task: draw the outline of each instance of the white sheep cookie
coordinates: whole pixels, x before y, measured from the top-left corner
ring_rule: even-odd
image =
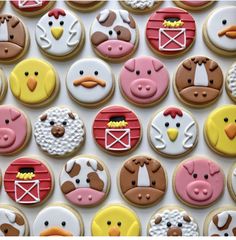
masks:
[[[62,157],[73,154],[77,150],[79,149],[84,141],[85,135],[85,130],[84,125],[82,121],[76,113],[72,112],[69,108],[65,107],[54,107],[49,109],[40,116],[36,122],[34,126],[34,134],[36,142],[43,151],[52,156],[57,157]]]

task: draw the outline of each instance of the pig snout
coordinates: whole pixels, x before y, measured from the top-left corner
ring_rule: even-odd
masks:
[[[0,131],[0,147],[3,148],[10,147],[15,142],[16,136],[15,132],[11,129],[7,128],[1,128]]]
[[[135,80],[131,83],[130,88],[133,95],[140,98],[149,98],[153,96],[154,96],[157,91],[157,87],[156,83],[152,80],[148,79],[139,79]]]

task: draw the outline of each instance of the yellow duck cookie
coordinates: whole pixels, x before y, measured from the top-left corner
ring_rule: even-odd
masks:
[[[220,107],[213,111],[208,117],[208,118],[205,123],[204,134],[205,134],[205,138],[209,146],[216,152],[221,155],[229,157],[236,157],[236,106],[234,105],[227,105]]]
[[[139,236],[141,231],[141,226],[138,218],[136,214],[130,209],[121,205],[111,205],[98,211],[93,219],[91,229],[92,236]]]

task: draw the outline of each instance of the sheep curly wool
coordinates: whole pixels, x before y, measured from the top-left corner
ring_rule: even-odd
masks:
[[[125,0],[125,2],[126,4],[131,6],[132,8],[141,9],[150,8],[154,5],[155,1],[156,0]]]

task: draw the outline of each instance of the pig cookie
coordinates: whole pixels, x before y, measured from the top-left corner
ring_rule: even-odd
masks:
[[[226,89],[227,93],[231,99],[235,102],[236,102],[236,61],[230,68],[227,73],[226,80]]]
[[[223,88],[224,78],[223,73],[220,67],[216,62],[212,60],[207,57],[201,56],[196,56],[186,59],[179,65],[174,78],[174,89],[175,93],[180,100],[182,102],[189,106],[199,108],[208,106],[217,100],[220,96],[222,92]]]
[[[145,107],[159,103],[167,95],[169,88],[169,75],[167,70],[163,63],[156,59],[152,57],[146,57],[144,56],[131,59],[126,62],[123,67],[120,74],[119,83],[122,94],[126,99],[132,103],[141,107]]]
[[[219,107],[210,113],[206,121],[205,122],[204,129],[204,133],[205,139],[208,145],[212,150],[221,155],[227,157],[236,157],[236,106],[234,105],[225,105],[221,107]]]
[[[199,11],[207,8],[211,6],[215,1],[216,0],[196,0],[198,1],[194,0],[173,0],[173,1],[178,7],[188,10],[195,11]]]
[[[149,123],[148,128],[148,139],[150,144],[154,150],[166,157],[174,158],[182,156],[187,154],[192,151],[197,144],[198,140],[198,125],[196,121],[192,115],[184,109],[176,107],[166,107],[166,108],[156,113],[152,119]]]
[[[75,101],[84,106],[89,107],[94,107],[101,104],[106,102],[113,94],[115,86],[114,76],[111,69],[108,64],[99,59],[91,58],[89,59],[82,59],[74,63],[70,68],[67,74],[66,80],[66,84],[69,94]]]
[[[2,69],[0,67],[0,102],[3,100],[7,92],[8,85],[7,82],[6,77]]]
[[[106,1],[102,1],[92,0],[88,1],[84,0],[67,0],[66,3],[71,7],[79,11],[84,12],[94,11],[95,10],[102,6]]]
[[[39,236],[44,237],[53,236],[51,237],[57,236],[64,237],[79,236],[83,236],[84,230],[83,222],[81,217],[79,213],[68,205],[63,203],[56,203],[45,207],[45,208],[40,211],[33,222],[32,233],[33,236]]]
[[[227,180],[227,184],[229,192],[234,201],[236,201],[236,165],[235,162],[229,170]],[[235,233],[236,235],[236,232]]]
[[[220,166],[215,162],[211,160],[204,157],[192,157],[180,163],[176,169],[173,176],[173,189],[177,198],[182,202],[187,205],[191,207],[198,208],[205,208],[210,206],[214,204],[222,195],[224,191],[224,174]]]
[[[98,14],[93,23],[90,30],[90,37],[93,48],[96,54],[100,57],[108,61],[116,62],[120,62],[128,58],[135,52],[138,45],[139,36],[138,35],[138,29],[135,21],[128,11],[124,10],[113,10],[105,9]]]
[[[134,211],[129,208],[122,205],[119,205],[113,204],[99,210],[95,215],[92,221],[91,228],[91,232],[92,236],[140,236],[141,232],[141,225],[137,215],[136,215]]]
[[[203,37],[206,44],[211,50],[221,55],[231,57],[236,56],[236,18],[235,16],[236,6],[225,6],[216,9],[211,12],[207,18],[203,26]]]

